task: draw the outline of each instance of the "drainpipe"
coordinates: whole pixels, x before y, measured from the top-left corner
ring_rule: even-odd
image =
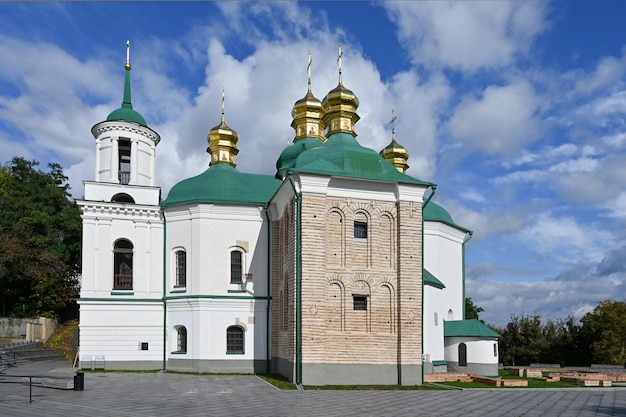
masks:
[[[272,227],[269,215],[269,206],[265,208],[265,214],[268,226],[267,241],[268,260],[267,269],[267,301],[266,324],[266,373],[270,374],[271,354],[270,350],[271,346],[271,327],[270,323],[271,309],[271,282],[272,258],[271,237]]]
[[[425,291],[424,290],[423,274],[424,266],[424,219],[423,212],[426,207],[434,196],[437,186],[436,184],[431,184],[431,193],[425,202],[423,202],[422,209],[422,218],[421,237],[422,247],[421,245],[422,257],[422,278],[421,313],[422,322],[421,325],[421,343],[422,359],[424,358],[424,295]],[[423,359],[422,361],[421,374],[421,379],[423,385],[424,383],[424,371],[425,365]]]
[[[473,231],[468,231],[467,234],[467,238],[463,241],[462,246],[462,284],[463,302],[462,306],[463,315],[463,319],[467,318],[466,317],[466,305],[465,278],[466,275],[465,270],[465,244],[471,239],[473,235]]]
[[[290,173],[288,173],[288,178],[293,189],[296,202],[296,285],[296,366],[296,385],[300,386],[302,382],[302,334],[301,321],[302,317],[301,306],[301,195],[297,190],[297,188]]]
[[[163,206],[161,206],[161,213],[163,220],[163,254],[162,258],[163,266],[163,288],[162,292],[163,310],[163,350],[162,369],[166,371],[166,358],[167,336],[167,325],[166,318],[167,314],[166,291],[166,265],[167,243],[166,222],[166,218]]]

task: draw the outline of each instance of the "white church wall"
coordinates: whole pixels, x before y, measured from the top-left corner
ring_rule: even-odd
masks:
[[[163,317],[162,302],[137,302],[129,301],[79,301],[80,307],[80,359],[82,367],[89,367],[91,358],[96,356],[104,359],[106,369],[158,369],[162,368],[163,350],[163,338],[162,325]]]
[[[464,301],[463,284],[463,241],[466,233],[440,222],[424,221],[424,267],[446,286],[442,289],[425,286],[424,291],[424,348],[429,361],[444,360],[445,355],[444,346],[444,321],[463,319],[463,307]]]
[[[268,252],[268,229],[264,212],[261,208],[253,206],[235,206],[204,204],[183,208],[168,208],[166,212],[167,219],[167,251],[170,262],[174,259],[172,255],[176,248],[186,248],[188,269],[187,286],[185,294],[224,295],[233,294],[240,291],[244,293],[259,296],[267,296]],[[243,251],[243,285],[231,285],[230,268],[230,251],[236,249]],[[172,288],[176,276],[170,275],[168,279],[168,287]],[[168,273],[173,274],[173,268],[169,266]]]

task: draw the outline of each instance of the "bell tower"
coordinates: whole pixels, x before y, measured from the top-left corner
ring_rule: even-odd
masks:
[[[130,65],[130,42],[127,42],[127,49],[123,98],[121,107],[111,112],[105,120],[93,126],[91,130],[96,142],[96,158],[95,183],[86,184],[86,199],[93,199],[107,201],[115,201],[114,196],[121,193],[131,196],[133,201],[139,203],[138,198],[144,204],[158,204],[158,197],[147,200],[144,193],[133,190],[133,186],[155,187],[155,167],[156,147],[160,140],[159,134],[150,128],[141,114],[133,109],[131,100]]]

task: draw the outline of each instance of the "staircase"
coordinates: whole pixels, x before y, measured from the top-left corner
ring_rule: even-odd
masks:
[[[65,357],[54,350],[43,348],[43,342],[33,342],[29,343],[25,343],[13,344],[0,348],[0,374],[10,367],[17,367],[24,364],[35,361],[66,361]]]

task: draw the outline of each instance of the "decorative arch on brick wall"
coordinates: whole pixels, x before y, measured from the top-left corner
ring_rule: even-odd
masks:
[[[364,208],[356,208],[353,217],[353,224],[350,226],[354,228],[354,233],[351,234],[352,238],[352,245],[350,253],[351,265],[358,268],[367,268],[371,267],[371,259],[372,241],[374,238],[372,235],[372,226],[370,213]],[[365,223],[365,237],[357,236],[362,233],[358,228],[362,228]]]
[[[356,274],[352,279],[347,291],[346,298],[352,298],[346,304],[346,323],[345,327],[346,331],[357,332],[371,332],[372,296],[371,285],[367,277],[362,274]],[[361,305],[363,296],[365,298],[366,308],[362,310]]]
[[[388,212],[381,212],[376,223],[377,229],[374,235],[374,254],[378,258],[376,263],[383,265],[392,270],[396,270],[396,233],[395,220],[392,214]]]
[[[372,333],[395,333],[395,291],[392,285],[388,282],[383,282],[374,289],[372,297]]]
[[[344,295],[345,291],[343,285],[340,281],[332,281],[327,284],[326,297],[327,302],[326,311],[326,315],[328,330],[331,331],[345,331],[345,326],[344,318],[345,316],[345,299]]]
[[[345,215],[343,211],[336,207],[332,207],[327,213],[326,218],[326,237],[325,241],[326,253],[326,264],[329,266],[339,267],[341,268],[345,267],[346,252],[345,249],[345,223]]]

